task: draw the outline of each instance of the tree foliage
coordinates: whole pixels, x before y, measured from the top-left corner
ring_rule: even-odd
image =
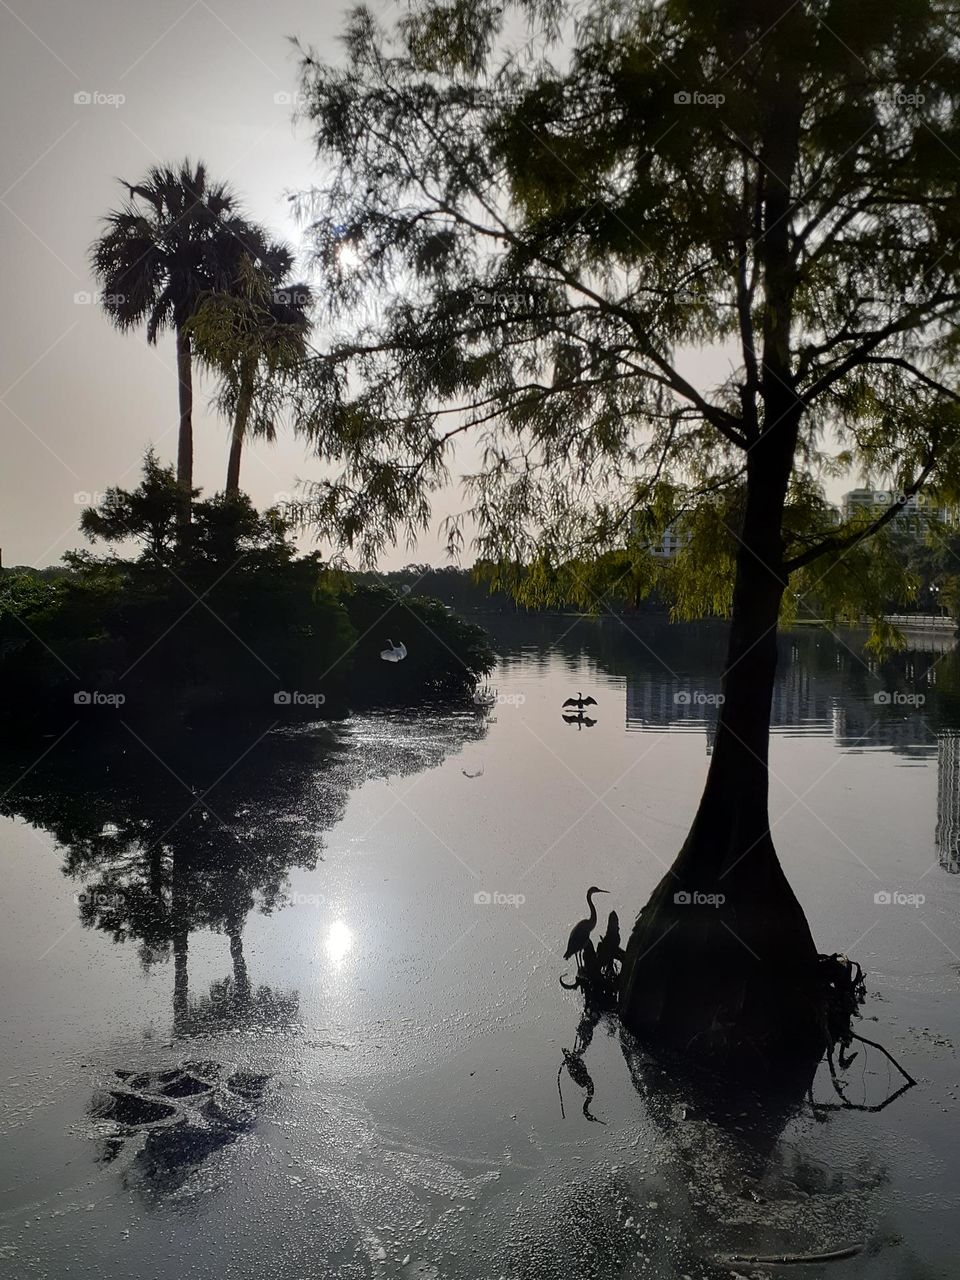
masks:
[[[186,327],[194,350],[203,364],[219,376],[218,408],[230,420],[237,449],[247,437],[259,437],[271,442],[275,440],[277,424],[284,410],[291,379],[306,356],[312,293],[308,284],[289,280],[294,260],[287,246],[270,243],[261,259],[245,255],[229,288],[214,289],[202,294]],[[240,482],[238,474],[228,478],[228,491]]]
[[[670,589],[680,615],[727,611],[751,467],[791,417],[780,546],[771,550],[773,568],[793,576],[786,609],[813,598],[828,616],[877,611],[896,577],[881,544],[867,548],[877,520],[838,524],[823,488],[836,475],[868,473],[907,497],[924,485],[957,494],[956,318],[960,307],[960,170],[960,48],[955,11],[941,0],[884,0],[865,14],[857,0],[593,2],[580,7],[421,2],[387,29],[364,7],[351,14],[340,65],[303,50],[303,87],[325,184],[304,197],[335,340],[326,359],[313,361],[300,387],[298,413],[335,475],[316,483],[300,513],[340,546],[369,561],[396,538],[413,539],[428,526],[436,491],[458,477],[457,445],[470,441],[475,462],[462,476],[482,556],[520,572],[529,599],[598,598],[613,564],[639,587]],[[651,561],[648,552],[672,526],[685,548],[672,564]],[[507,30],[518,11],[530,20],[529,39],[510,47]],[[470,529],[462,515],[447,528],[454,547]]]
[[[298,555],[289,526],[277,509],[258,513],[245,495],[196,500],[186,538],[177,529],[180,491],[172,468],[160,466],[150,452],[137,490],[110,489],[100,504],[81,515],[85,534],[121,550],[133,545],[133,556],[68,553],[69,574],[49,582],[25,573],[0,577],[0,686],[6,715],[40,721],[77,716],[76,694],[108,694],[103,715],[116,721],[118,705],[128,718],[161,720],[236,714],[262,721],[342,714],[351,703],[414,701],[429,696],[463,698],[494,664],[490,644],[481,628],[449,616],[441,604],[422,597],[397,595],[386,587],[334,582],[318,554]],[[399,668],[379,661],[391,627],[406,628],[411,658]]]
[[[226,183],[209,181],[205,166],[185,160],[177,170],[163,165],[152,168],[140,183],[125,183],[129,200],[106,216],[104,231],[91,250],[93,269],[102,288],[101,305],[122,332],[146,322],[147,341],[154,344],[162,330],[181,328],[195,311],[203,293],[229,283],[243,254],[258,254],[263,247],[258,230],[242,217],[236,195]]]

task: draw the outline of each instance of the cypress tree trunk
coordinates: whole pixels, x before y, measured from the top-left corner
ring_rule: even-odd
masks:
[[[777,658],[777,620],[784,591],[783,516],[804,408],[796,393],[791,341],[797,275],[791,231],[792,185],[797,170],[803,97],[789,49],[775,52],[761,89],[766,113],[758,186],[763,225],[744,228],[753,238],[762,273],[761,346],[757,384],[743,385],[745,426],[748,433],[746,508],[738,548],[723,704],[705,789],[692,828],[677,858],[638,917],[627,948],[621,994],[621,1017],[627,1027],[685,1050],[724,1058],[789,1059],[795,1066],[824,1050],[823,1014],[817,981],[817,952],[806,918],[782,871],[769,830],[768,801],[769,726]],[[746,356],[753,356],[751,332],[742,334]]]
[[[705,788],[693,825],[680,853],[638,917],[627,948],[621,995],[621,1020],[630,1030],[681,1049],[727,1059],[758,1055],[760,1060],[805,1054],[821,1046],[819,1010],[814,996],[817,953],[805,916],[782,871],[769,830],[768,795],[769,726],[777,659],[777,621],[787,577],[783,569],[781,522],[799,415],[787,402],[778,429],[762,437],[748,455],[747,502],[738,553],[726,669],[716,739]]]
[[[179,405],[179,425],[177,467],[177,480],[181,491],[179,523],[181,538],[190,522],[193,484],[193,443],[192,420],[193,395],[192,380],[192,354],[189,336],[178,326],[176,334]]]

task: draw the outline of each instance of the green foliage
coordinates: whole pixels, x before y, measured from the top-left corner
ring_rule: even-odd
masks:
[[[258,259],[245,254],[229,287],[201,293],[195,311],[184,327],[201,362],[220,376],[219,409],[232,421],[235,434],[274,439],[289,380],[306,355],[312,292],[306,283],[291,283],[288,277],[294,261],[285,245],[270,243]]]
[[[330,319],[341,338],[301,374],[297,413],[333,476],[317,484],[300,514],[336,543],[371,563],[383,547],[427,528],[435,492],[455,477],[455,447],[469,439],[480,462],[464,477],[469,510],[448,523],[454,548],[475,528],[480,552],[527,602],[605,598],[616,563],[629,593],[668,592],[679,618],[729,611],[736,559],[756,556],[778,576],[794,575],[786,608],[836,617],[873,614],[881,598],[912,591],[883,540],[869,555],[861,545],[875,525],[838,524],[824,499],[824,481],[853,469],[908,494],[925,484],[960,493],[956,359],[960,288],[960,191],[953,157],[960,148],[960,45],[946,0],[885,0],[865,21],[860,0],[762,4],[596,0],[586,5],[417,0],[391,30],[362,8],[350,17],[342,66],[304,51],[301,76],[326,185],[306,201]],[[744,552],[745,512],[767,492],[769,534]],[[523,55],[510,53],[505,35],[512,8],[531,22]],[[651,563],[649,551],[672,526],[684,547],[671,563]]]
[[[160,557],[171,553],[175,544],[178,488],[173,468],[161,466],[152,447],[145,455],[142,481],[135,491],[126,491],[116,487],[108,489],[103,501],[98,508],[87,508],[82,512],[80,529],[92,544],[101,541],[118,544],[128,540],[139,542],[145,549],[144,553]]]
[[[435,599],[458,613],[515,611],[517,607],[513,594],[496,588],[490,581],[491,566],[478,564],[471,569],[455,566],[433,567],[427,564],[412,563],[400,570],[377,572],[357,572],[339,571],[338,591],[350,591],[355,583],[386,586],[397,595],[423,597]]]
[[[441,602],[397,596],[386,587],[355,584],[327,568],[317,555],[297,556],[286,522],[276,510],[258,513],[245,495],[196,501],[188,534],[174,539],[179,493],[172,473],[148,453],[140,486],[135,490],[110,489],[100,506],[83,512],[82,524],[89,537],[141,547],[134,559],[78,553],[67,556],[70,572],[50,582],[27,573],[0,576],[0,681],[7,715],[44,719],[76,715],[75,694],[95,692],[121,702],[126,718],[160,718],[239,713],[260,720],[319,714],[316,703],[275,703],[277,693],[324,695],[328,714],[339,715],[350,701],[411,701],[464,696],[494,664],[485,632],[452,616]],[[379,659],[391,625],[405,627],[410,635],[407,662],[389,666]]]

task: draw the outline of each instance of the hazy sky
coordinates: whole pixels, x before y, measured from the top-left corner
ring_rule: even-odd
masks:
[[[0,324],[0,404],[5,460],[0,481],[0,542],[4,564],[54,564],[66,549],[83,544],[76,527],[81,508],[112,484],[135,485],[144,449],[152,442],[168,462],[176,454],[177,402],[173,335],[148,348],[143,333],[118,334],[93,302],[88,250],[105,212],[124,198],[116,177],[137,181],[154,163],[203,158],[213,178],[229,180],[243,198],[248,212],[296,245],[300,238],[285,195],[318,181],[307,125],[292,126],[289,98],[297,89],[297,60],[287,38],[294,35],[334,59],[346,6],[338,1],[279,0],[0,0],[0,45],[3,136],[0,211],[6,304]],[[247,446],[242,482],[258,506],[268,505],[320,470],[301,444],[286,434],[274,447],[258,443]],[[195,481],[209,493],[223,486],[228,428],[209,408],[213,386],[200,381],[195,390]],[[414,556],[403,547],[383,560],[385,565],[445,558],[436,533],[422,541]],[[725,363],[714,355],[685,361],[720,377]],[[438,503],[440,516],[461,506],[459,491]],[[373,7],[386,16],[399,10],[383,0]],[[75,102],[77,93],[95,100]]]
[[[285,37],[296,35],[334,57],[344,5],[291,0],[23,0],[0,0],[0,41],[3,136],[0,206],[5,297],[0,344],[0,405],[4,446],[0,499],[0,541],[4,564],[53,564],[67,548],[80,544],[76,494],[97,494],[113,483],[135,483],[144,448],[152,441],[167,461],[176,457],[177,397],[172,334],[150,349],[142,333],[116,334],[97,306],[74,299],[93,289],[86,255],[104,213],[124,196],[115,177],[136,180],[156,162],[202,157],[214,177],[229,180],[244,198],[248,211],[293,242],[298,239],[284,193],[308,187],[317,176],[306,126],[294,131],[289,103],[274,100],[296,88],[296,59]],[[287,437],[275,445],[248,448],[242,480],[258,504],[266,505],[312,471],[303,445]],[[196,482],[210,492],[223,485],[227,448],[227,426],[208,409],[212,386],[200,385],[195,399]],[[75,93],[123,96],[123,103],[74,103]],[[440,546],[423,545],[423,558],[440,561]]]

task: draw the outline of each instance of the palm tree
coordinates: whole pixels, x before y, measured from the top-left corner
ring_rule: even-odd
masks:
[[[252,434],[272,441],[290,376],[307,355],[312,295],[309,285],[289,282],[294,257],[285,245],[265,242],[259,256],[243,255],[237,276],[226,289],[206,294],[188,324],[188,333],[198,357],[221,376],[218,404],[233,424],[225,488],[228,497],[239,494],[240,464],[244,440]]]
[[[130,195],[126,203],[106,216],[104,233],[91,248],[93,271],[102,290],[102,306],[117,328],[124,332],[145,321],[147,341],[154,345],[161,330],[172,328],[176,334],[179,411],[177,479],[181,494],[181,527],[189,523],[193,465],[192,410],[192,351],[187,325],[202,295],[225,286],[236,274],[238,258],[251,250],[252,227],[239,215],[236,195],[223,183],[210,183],[204,166],[184,160],[178,171],[166,166],[153,166],[139,185],[124,183]],[[253,239],[254,254],[259,244]]]

